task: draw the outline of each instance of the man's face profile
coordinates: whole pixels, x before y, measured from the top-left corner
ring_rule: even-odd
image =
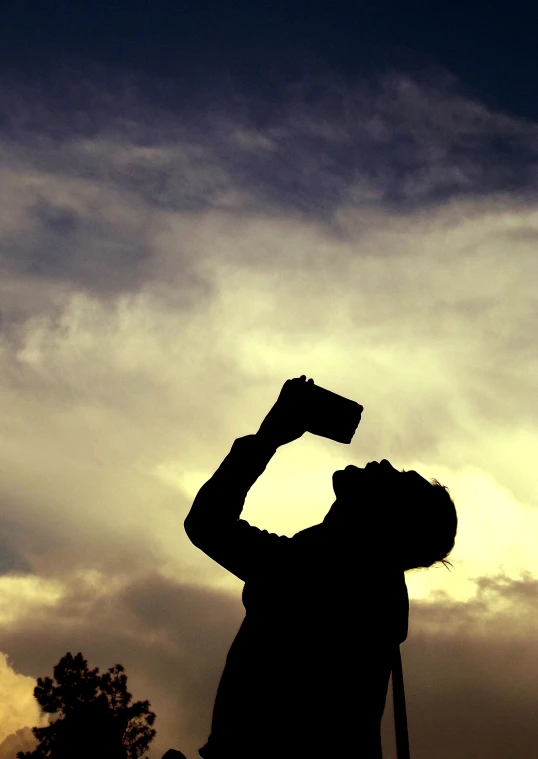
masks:
[[[402,494],[418,487],[430,486],[429,482],[415,471],[398,471],[388,460],[384,459],[380,462],[372,461],[362,468],[350,464],[344,470],[338,470],[333,473],[333,489],[337,499],[361,499],[367,492],[380,498],[398,493]]]
[[[364,529],[368,527],[372,538],[379,530],[386,540],[390,535],[402,535],[416,519],[421,519],[417,510],[417,502],[422,501],[426,490],[432,488],[431,484],[415,471],[398,471],[388,460],[384,459],[380,462],[372,461],[362,468],[352,465],[333,473],[333,487],[336,497],[336,513],[343,520],[342,524],[360,523]]]
[[[385,459],[380,462],[374,461],[368,462],[365,467],[361,468],[354,465],[348,465],[344,470],[338,470],[333,473],[333,488],[337,499],[353,499],[360,498],[365,495],[367,491],[376,491],[385,490],[390,486],[394,486],[397,482],[396,478],[400,473]]]

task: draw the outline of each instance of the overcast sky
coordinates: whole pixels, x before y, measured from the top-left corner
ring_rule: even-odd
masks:
[[[104,42],[44,71],[37,64],[47,48],[47,28],[25,67],[13,43],[1,79],[0,243],[0,759],[13,759],[41,718],[32,695],[36,677],[48,675],[64,653],[82,651],[92,668],[124,664],[135,699],[149,699],[157,717],[152,759],[174,745],[193,759],[209,733],[213,701],[226,654],[242,618],[241,583],[188,543],[182,524],[199,486],[213,473],[237,437],[255,432],[286,378],[302,375],[365,406],[363,419],[349,447],[307,435],[279,451],[249,495],[243,516],[255,525],[289,535],[322,519],[333,501],[331,474],[336,468],[382,458],[448,485],[457,507],[460,524],[450,572],[443,567],[406,573],[411,604],[408,640],[401,646],[413,759],[535,759],[538,658],[536,641],[538,498],[535,458],[537,446],[538,127],[522,93],[517,103],[460,74],[457,64],[429,54],[417,37],[416,52],[380,70],[349,55],[341,69],[312,32],[299,77],[278,80],[278,93],[258,87],[222,47],[226,76],[187,81],[173,68],[167,78],[157,65],[157,30],[149,24],[147,58],[137,68],[129,57],[107,58]],[[395,759],[390,691],[383,726],[385,759]],[[199,55],[208,73],[217,44],[204,26]],[[59,38],[49,38],[51,60],[63,50]],[[255,54],[245,42],[239,58]],[[27,28],[30,43],[39,18]],[[386,47],[380,20],[375,32]]]

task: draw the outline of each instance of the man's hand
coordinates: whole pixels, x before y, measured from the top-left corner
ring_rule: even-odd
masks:
[[[299,438],[307,431],[307,420],[308,406],[307,401],[306,376],[302,374],[300,378],[289,379],[285,382],[275,403],[263,421],[257,433],[258,437],[277,447],[283,445]],[[313,383],[313,379],[309,379],[307,383]]]

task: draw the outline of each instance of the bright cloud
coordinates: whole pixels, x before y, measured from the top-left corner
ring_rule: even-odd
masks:
[[[10,664],[5,654],[0,654],[0,744],[14,732],[28,726],[45,726],[48,722],[47,718],[40,714],[40,709],[33,696],[33,691],[36,685],[35,679],[18,673]]]

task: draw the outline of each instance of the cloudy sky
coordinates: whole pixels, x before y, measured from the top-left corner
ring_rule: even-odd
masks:
[[[364,15],[342,5],[275,5],[255,12],[240,4],[227,14],[205,1],[171,14],[161,2],[149,20],[136,3],[112,13],[100,2],[91,16],[85,8],[42,11],[20,2],[7,12],[10,31],[1,73],[0,242],[0,759],[10,759],[28,743],[29,728],[42,722],[32,690],[67,651],[82,652],[93,668],[124,664],[135,699],[149,699],[158,719],[150,759],[174,745],[192,759],[208,736],[214,696],[229,645],[242,619],[241,583],[188,543],[182,524],[199,486],[213,473],[237,437],[255,432],[286,378],[307,374],[319,384],[365,405],[362,423],[349,447],[308,435],[278,452],[248,497],[243,516],[257,526],[289,535],[322,519],[334,499],[330,477],[335,468],[381,458],[447,484],[458,508],[459,526],[451,573],[443,567],[406,573],[411,603],[409,637],[401,647],[413,759],[536,759],[538,562],[537,399],[538,98],[531,12],[525,7],[508,19],[485,19],[452,7],[452,16],[403,14],[387,2]],[[383,727],[385,758],[395,759],[390,691]]]

